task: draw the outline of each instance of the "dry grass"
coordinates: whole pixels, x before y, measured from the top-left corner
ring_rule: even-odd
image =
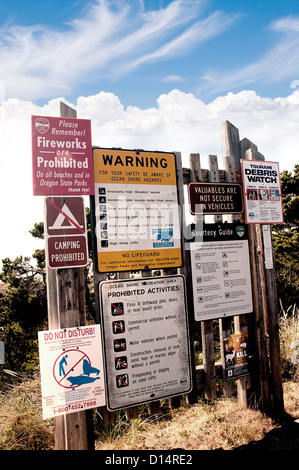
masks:
[[[277,427],[273,421],[258,410],[242,409],[235,398],[222,398],[209,403],[201,402],[195,405],[182,407],[176,410],[170,410],[167,414],[150,417],[143,420],[138,419],[118,425],[123,428],[96,442],[96,450],[167,450],[179,448],[186,450],[211,450],[221,448],[225,450],[230,450],[253,441],[261,440],[266,433]],[[284,388],[286,397],[285,402],[285,410],[295,418],[299,418],[298,402],[299,388],[298,383],[285,383]]]
[[[242,409],[235,398],[221,398],[211,402],[201,401],[191,406],[184,405],[174,410],[167,409],[165,400],[162,414],[142,417],[128,422],[123,415],[114,427],[102,430],[95,443],[96,450],[166,450],[179,448],[189,450],[210,450],[220,448],[229,450],[248,443],[262,439],[266,434],[277,426],[271,419],[257,410],[247,409]],[[42,420],[40,385],[39,378],[23,381],[10,387],[0,394],[0,450],[51,450],[54,445],[53,420]],[[285,411],[295,419],[299,419],[299,382],[292,381],[284,383],[284,391]]]
[[[5,386],[0,395],[0,450],[45,450],[53,448],[54,443],[53,424],[49,420],[45,422],[42,418],[40,378],[27,379],[23,380],[21,376],[17,378],[21,381],[16,384],[14,379],[13,384]]]
[[[200,401],[195,405],[189,406],[185,405],[173,410],[168,407],[168,400],[162,401],[162,411],[159,415],[149,416],[145,413],[146,407],[141,408],[140,418],[130,421],[126,420],[123,412],[119,414],[117,424],[111,428],[95,427],[98,433],[95,445],[97,450],[167,450],[180,448],[187,450],[210,450],[220,448],[229,450],[261,439],[270,431],[279,426],[258,410],[248,409],[242,409],[235,398],[220,398],[212,402]],[[54,446],[53,420],[42,420],[41,390],[39,375],[30,379],[18,376],[12,377],[10,385],[5,386],[0,393],[0,450],[52,450]],[[292,377],[283,383],[285,411],[295,419],[299,419],[299,381],[298,366],[289,366],[292,350],[289,345],[298,338],[298,308],[285,313],[281,320],[282,358],[285,366],[284,377]]]

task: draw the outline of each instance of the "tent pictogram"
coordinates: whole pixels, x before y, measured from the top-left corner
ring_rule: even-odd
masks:
[[[85,234],[85,215],[84,202],[82,197],[49,197],[46,199],[47,215],[47,229],[50,236],[54,234],[59,235],[64,234]]]

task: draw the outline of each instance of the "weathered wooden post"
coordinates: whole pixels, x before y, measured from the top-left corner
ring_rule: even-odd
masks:
[[[204,370],[205,380],[205,397],[208,399],[212,399],[216,398],[216,374],[215,370],[214,349],[213,322],[213,320],[206,320],[201,322],[202,343],[203,353]],[[199,154],[190,154],[190,176],[191,182],[202,182],[202,174],[201,170]],[[198,215],[197,218],[201,217],[204,218],[204,215]]]
[[[259,367],[259,385],[253,376],[253,381],[258,404],[267,414],[279,419],[283,418],[284,412],[283,395],[281,373],[278,318],[278,307],[274,265],[270,267],[265,265],[265,236],[269,237],[267,241],[272,252],[271,233],[271,227],[258,224],[249,224],[249,235],[254,313],[253,311],[254,328],[249,320],[250,334],[249,342],[254,343],[256,347],[254,361],[255,368]],[[226,120],[222,127],[223,158],[233,157],[236,168],[237,181],[241,182],[240,163],[241,158],[259,160],[265,159],[258,151],[256,145],[251,143],[248,139],[244,139],[240,142],[238,129]],[[246,328],[245,317],[241,316],[235,323],[236,328],[242,329]],[[243,398],[245,402],[246,398],[244,389]]]
[[[61,329],[71,327],[82,326],[86,324],[85,303],[85,289],[84,268],[51,269],[47,266],[47,288],[48,310],[48,323],[49,329]],[[93,443],[88,439],[87,416],[87,411],[81,411],[53,418],[55,421],[55,450],[87,450],[92,448]],[[60,116],[77,118],[77,112],[68,106],[61,102],[60,105]]]

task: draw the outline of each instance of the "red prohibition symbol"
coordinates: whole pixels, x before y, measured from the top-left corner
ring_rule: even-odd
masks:
[[[90,371],[91,367],[91,362],[88,356],[82,351],[75,349],[70,349],[65,351],[59,355],[54,363],[53,368],[53,375],[56,382],[62,387],[69,389],[77,388],[79,386],[90,382],[88,379],[89,375],[86,371]],[[69,383],[67,386],[65,383],[67,380]]]

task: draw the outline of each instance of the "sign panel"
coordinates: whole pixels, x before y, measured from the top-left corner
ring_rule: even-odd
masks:
[[[47,251],[47,263],[50,268],[60,268],[83,267],[88,264],[88,256],[85,209],[84,198],[80,196],[62,197],[49,197],[45,198],[45,230]]]
[[[138,270],[181,266],[182,262],[181,251],[181,240],[179,210],[177,190],[175,154],[157,153],[131,150],[101,149],[97,148],[93,150],[94,159],[96,232],[99,272]]]
[[[105,405],[105,397],[100,325],[78,327],[38,332],[40,366],[43,416],[44,419],[98,407]]]
[[[247,362],[248,354],[247,349],[248,343],[248,333],[238,333],[229,336],[223,340],[224,346],[225,368],[225,380],[229,382],[245,378],[249,376],[248,365],[248,360]]]
[[[104,336],[107,390],[107,406],[111,411],[150,402],[177,395],[188,393],[191,389],[190,357],[185,300],[185,284],[184,277],[180,275],[175,276],[135,279],[129,280],[105,281],[100,284],[101,307]]]
[[[91,131],[91,120],[60,117],[32,116],[32,152],[33,174],[33,195],[94,195]]]
[[[238,223],[234,224],[218,224],[204,224],[200,233],[194,233],[196,239],[201,241],[190,243],[190,250],[192,274],[194,308],[195,320],[200,321],[219,318],[226,316],[242,314],[252,312],[252,295],[249,250],[247,228],[245,224]]]
[[[279,163],[271,162],[248,160],[241,160],[244,192],[246,223],[272,224],[283,223],[283,213],[281,187],[279,168]]]
[[[242,213],[243,209],[243,200],[242,189],[239,184],[223,183],[197,183],[195,182],[188,185],[188,189],[190,209],[191,214],[195,215],[198,214],[214,214],[237,213]]]

